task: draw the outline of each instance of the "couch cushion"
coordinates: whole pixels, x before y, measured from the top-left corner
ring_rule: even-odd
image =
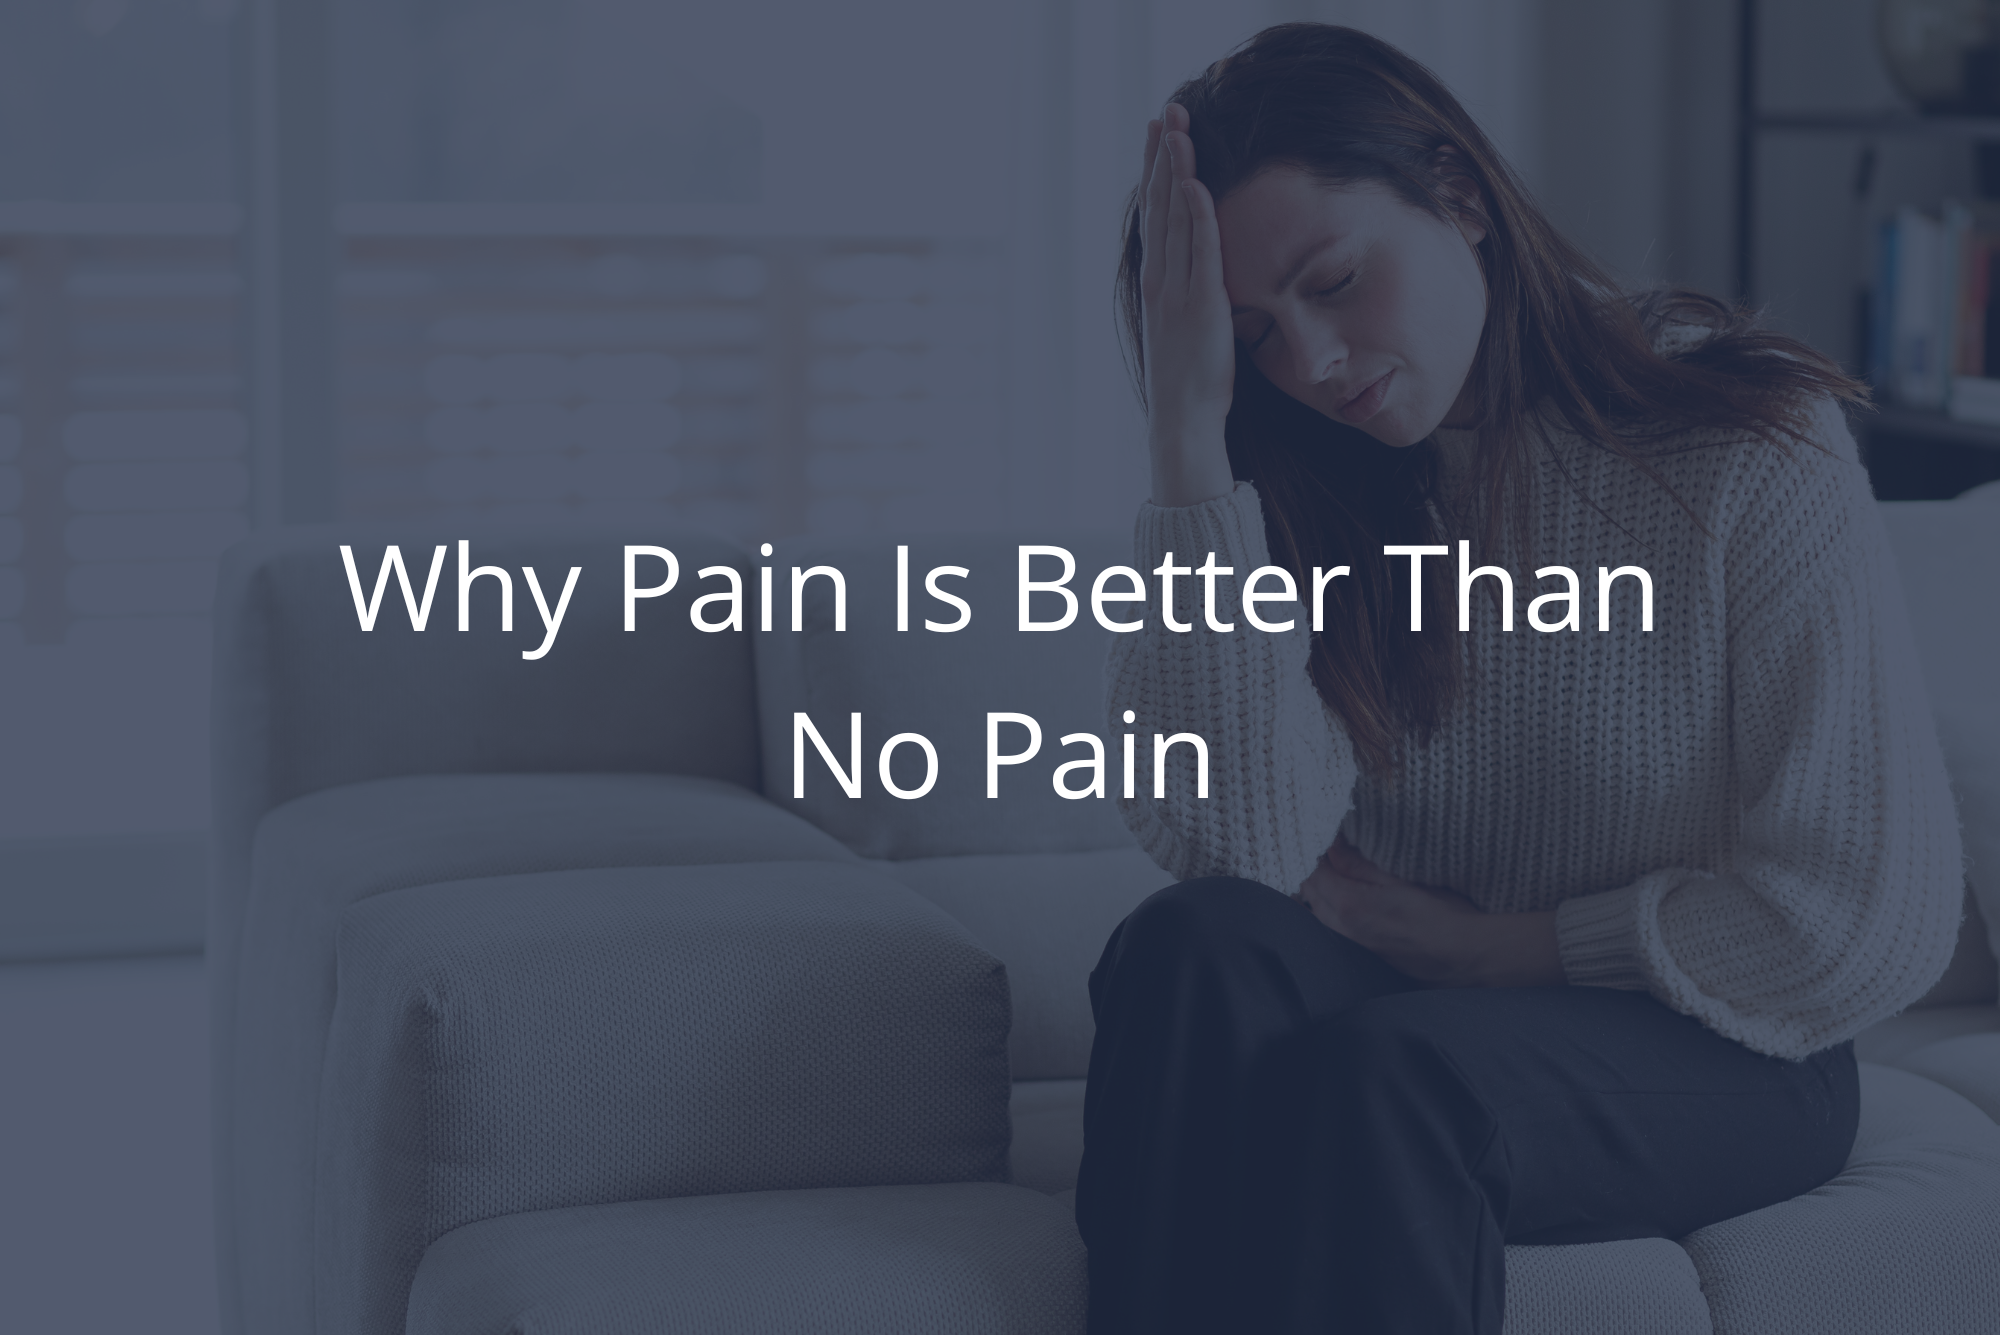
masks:
[[[2000,1287],[1990,1261],[2000,1243],[2000,1132],[1950,1091],[1898,1071],[1863,1065],[1864,1115],[1847,1173],[1805,1197],[1700,1231],[1680,1246],[1658,1239],[1558,1247],[1507,1247],[1507,1335],[1579,1335],[1727,1331],[1755,1335],[1802,1331],[1880,1335],[1883,1331],[1990,1332]],[[1015,1182],[1052,1190],[1070,1205],[1082,1144],[1082,1081],[1050,1081],[1015,1086]],[[1914,1057],[1987,1098],[2000,1091],[2000,1033],[1939,1043]],[[1784,1304],[1825,1281],[1823,1266],[1848,1268],[1830,1301],[1814,1300],[1794,1319]],[[1866,1297],[1879,1285],[1890,1297],[1866,1302],[1848,1325],[1835,1318],[1853,1289]],[[1913,1297],[1907,1290],[1928,1285],[1944,1290]],[[1711,1326],[1710,1298],[1719,1304]]]
[[[2000,1002],[2000,969],[1991,950],[1988,930],[1977,898],[1968,882],[1957,944],[1944,973],[1924,996],[1912,1004],[1914,1008]]]
[[[1911,1053],[1932,1043],[1966,1034],[2000,1032],[2000,1007],[1990,1003],[1914,1008],[1873,1026],[1856,1037],[1855,1050],[1859,1060],[1897,1067]]]
[[[1089,583],[1103,566],[1131,563],[1129,535],[1081,534],[1047,540],[1070,550],[1077,563],[1078,618],[1064,631],[1021,633],[1017,628],[1017,546],[1034,535],[913,538],[909,633],[895,632],[894,538],[789,541],[777,554],[776,586],[788,591],[788,566],[831,565],[845,573],[847,630],[835,632],[831,584],[823,577],[806,583],[802,634],[781,629],[754,638],[765,793],[867,856],[899,859],[973,853],[1074,851],[1132,845],[1109,794],[1118,781],[1120,741],[1107,738],[1107,798],[1068,800],[1056,796],[1050,779],[1057,765],[1089,754],[1082,744],[1064,749],[1059,738],[1077,732],[1104,733],[1103,670],[1110,636],[1089,612]],[[936,786],[922,799],[902,800],[886,792],[877,779],[877,752],[892,734],[918,732],[936,745],[940,763]],[[805,745],[805,799],[793,799],[793,712],[806,711],[844,766],[849,755],[849,712],[863,715],[862,798],[847,798],[808,739]],[[1000,769],[1000,798],[985,797],[986,712],[1024,712],[1040,723],[1043,746],[1034,761]],[[925,572],[941,564],[966,568],[970,576],[939,585],[970,603],[974,614],[965,630],[945,633],[923,630],[924,620],[951,621],[957,615],[924,592]],[[920,751],[908,746],[899,752],[899,785],[912,788],[922,777]],[[999,738],[1005,753],[1025,748],[1026,730],[1007,725]],[[1037,595],[1036,617],[1050,619],[1061,609],[1054,595]],[[1038,580],[1060,575],[1060,563],[1049,557],[1034,572]],[[1136,603],[1112,609],[1123,620]]]
[[[1940,739],[1959,804],[1973,888],[1980,897],[1994,954],[2000,957],[2000,707],[1992,696],[1992,665],[2000,660],[2000,618],[1968,614],[1965,581],[1969,573],[2000,569],[2000,527],[1993,506],[1971,497],[1950,501],[1884,502],[1880,507],[1904,586],[1910,624],[1923,667],[1928,697],[1938,721]]]
[[[966,926],[976,940],[1007,964],[1014,1017],[1009,1043],[1015,1080],[1053,1080],[1085,1077],[1094,1028],[1087,990],[1088,979],[1116,925],[1148,895],[1173,880],[1136,847],[1083,853],[972,856],[871,863],[916,890]]]
[[[337,999],[321,1091],[317,1162],[316,1329],[374,1335],[401,1332],[411,1277],[430,1242],[467,1222],[523,1211],[721,1192],[1005,1179],[1008,1128],[1005,971],[955,921],[902,886],[853,864],[794,862],[666,868],[611,868],[465,880],[374,895],[341,916]]]
[[[1986,919],[1989,948],[2000,956],[2000,703],[1988,698],[1972,702],[1955,700],[1939,702],[1936,707],[1944,756],[1958,803],[1970,884]]]
[[[1965,578],[1969,572],[1992,570],[2000,560],[2000,530],[1991,507],[1963,499],[1950,501],[1901,501],[1880,503],[1879,508],[1901,578],[1911,629],[1923,666],[1929,698],[1933,705],[1978,701],[1990,698],[1990,666],[2000,655],[2000,625],[1991,618],[1967,615]]]
[[[1697,1231],[1681,1241],[1698,1270],[1718,1335],[1768,1335],[1775,1331],[1810,1331],[1817,1335],[1879,1335],[1886,1331],[1921,1331],[1928,1335],[1991,1335],[2000,1304],[2000,1128],[1958,1094],[1905,1071],[1866,1063],[1861,1066],[1862,1116],[1855,1147],[1842,1174],[1810,1193]]]
[[[429,775],[376,781],[320,791],[271,811],[258,830],[233,996],[217,979],[217,992],[228,1001],[226,1038],[238,1059],[218,1067],[217,1103],[230,1113],[230,1132],[217,1148],[233,1171],[224,1176],[230,1194],[219,1206],[233,1219],[246,1324],[255,1329],[309,1330],[313,1225],[311,1213],[314,1129],[326,1040],[335,1000],[335,935],[341,911],[361,898],[427,882],[550,869],[794,858],[852,863],[852,855],[826,835],[740,786],[713,780],[663,775]]]
[[[664,539],[678,553],[683,573],[672,593],[644,604],[633,633],[622,633],[622,535],[602,526],[477,523],[454,517],[448,524],[305,526],[252,537],[231,550],[223,562],[217,608],[217,701],[218,835],[226,845],[248,840],[258,818],[280,803],[334,786],[399,775],[448,772],[674,772],[756,785],[758,747],[749,636],[701,633],[688,620],[696,568],[716,563],[747,569],[746,554],[713,536],[687,533]],[[420,599],[435,546],[449,547],[424,632],[415,632],[392,575],[371,632],[361,631],[339,546],[350,545],[367,595],[388,544],[398,544]],[[471,564],[509,568],[514,588],[514,630],[499,630],[499,584],[484,577],[472,589],[468,631],[456,630],[458,538],[467,539]],[[556,598],[570,567],[582,568],[560,633],[545,658],[523,660],[543,639],[542,622],[520,570],[534,565],[545,593]],[[242,849],[224,847],[224,867],[240,862]]]
[[[719,1195],[511,1215],[468,1225],[441,1238],[426,1251],[412,1290],[407,1335],[818,1335],[834,1331],[871,1335],[1083,1335],[1087,1280],[1084,1250],[1065,1205],[1038,1193],[998,1184],[958,1184]]]
[[[1510,1246],[1505,1249],[1506,1285],[1504,1335],[1708,1335],[1714,1329],[1697,1274],[1685,1250],[1665,1239],[1634,1240],[1563,1246]]]
[[[1664,1239],[1640,1239],[1606,1243],[1556,1246],[1509,1246],[1505,1248],[1506,1288],[1503,1335],[1711,1335],[1713,1328],[1696,1273],[1684,1250]],[[1055,1194],[1073,1214],[1076,1193],[1073,1187]]]
[[[544,1335],[766,1335],[830,1331],[1054,1335],[1085,1330],[1086,1254],[1073,1226],[1073,1189],[1048,1197],[1016,1187],[964,1184],[709,1196],[518,1214],[467,1225],[439,1239],[426,1253],[412,1288],[407,1335],[509,1335],[522,1330]],[[1507,1248],[1507,1335],[1708,1335],[1713,1327],[1687,1253],[1664,1239],[1582,1246]]]
[[[1950,1038],[1924,1046],[1907,1055],[1898,1065],[1903,1069],[1932,1080],[1961,1095],[1990,1117],[2000,1123],[2000,1033],[1991,1032]]]

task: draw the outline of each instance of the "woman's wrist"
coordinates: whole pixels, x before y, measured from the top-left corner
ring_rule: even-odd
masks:
[[[1546,912],[1489,914],[1480,919],[1481,933],[1474,973],[1478,985],[1493,987],[1535,986],[1558,986],[1567,984],[1556,931],[1556,913]]]
[[[1155,421],[1148,433],[1151,462],[1152,504],[1168,507],[1187,507],[1225,495],[1234,489],[1235,479],[1230,468],[1221,425],[1185,426],[1175,423]]]

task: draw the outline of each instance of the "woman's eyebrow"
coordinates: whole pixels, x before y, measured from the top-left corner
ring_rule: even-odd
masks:
[[[1290,286],[1313,259],[1341,238],[1330,234],[1308,245],[1274,286],[1270,295],[1279,296]],[[1255,308],[1242,306],[1232,306],[1231,315],[1247,312]]]

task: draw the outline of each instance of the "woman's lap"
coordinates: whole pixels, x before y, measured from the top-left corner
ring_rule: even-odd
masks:
[[[1587,987],[1436,989],[1377,996],[1319,1025],[1320,1072],[1335,1080],[1369,1067],[1371,1074],[1425,1073],[1425,1051],[1480,1101],[1509,1162],[1511,1189],[1500,1222],[1507,1242],[1546,1244],[1685,1235],[1696,1229],[1811,1190],[1839,1172],[1852,1145],[1858,1116],[1858,1087],[1850,1045],[1839,1045],[1798,1064],[1756,1053],[1641,993]]]
[[[1595,988],[1426,989],[1318,922],[1302,904],[1254,882],[1216,879],[1173,886],[1148,899],[1114,931],[1090,984],[1100,1035],[1093,1050],[1078,1220],[1092,1249],[1094,1328],[1115,1329],[1119,1294],[1181,1285],[1183,1311],[1225,1300],[1221,1290],[1300,1291],[1264,1319],[1271,1330],[1370,1320],[1381,1330],[1408,1328],[1486,1330],[1497,1320],[1501,1242],[1578,1242],[1682,1234],[1809,1190],[1838,1172],[1852,1143],[1858,1106],[1853,1059],[1846,1044],[1798,1064],[1759,1055],[1638,993]],[[1423,1290],[1458,1294],[1435,1311],[1390,1314],[1381,1304]]]

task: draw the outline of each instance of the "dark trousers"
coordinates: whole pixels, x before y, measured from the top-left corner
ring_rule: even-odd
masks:
[[[1236,1332],[1377,1335],[1499,1335],[1504,1305],[1504,1246],[1682,1236],[1702,1226],[1810,1191],[1842,1170],[1856,1131],[1859,1093],[1851,1043],[1826,1049],[1799,1063],[1760,1055],[1639,993],[1587,987],[1449,989],[1425,987],[1317,921],[1304,905],[1259,883],[1217,877],[1174,885],[1148,898],[1115,929],[1088,984],[1095,1018],[1076,1215],[1089,1255],[1091,1335]]]

